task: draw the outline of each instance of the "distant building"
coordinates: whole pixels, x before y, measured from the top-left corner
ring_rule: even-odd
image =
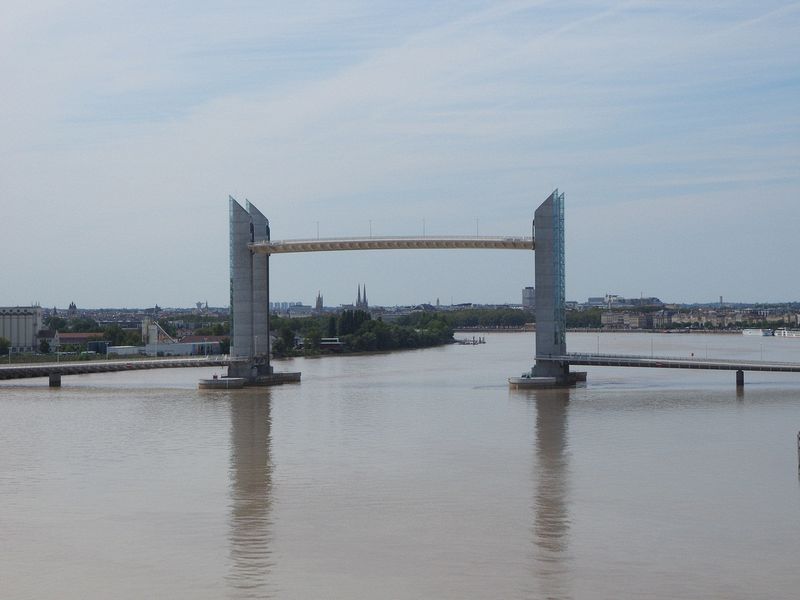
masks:
[[[103,332],[58,332],[57,330],[53,339],[53,344],[55,345],[55,349],[62,350],[66,347],[72,347],[85,349],[88,342],[95,340],[102,340],[103,336]]]
[[[145,351],[143,347],[133,346],[107,346],[107,352],[108,356],[131,356],[144,355]]]
[[[276,313],[283,314],[287,314],[294,309],[302,306],[302,302],[296,301],[289,302],[283,301],[278,302],[270,302],[269,306],[270,310]]]
[[[529,286],[522,289],[522,309],[535,309],[535,289],[533,286]]]
[[[659,298],[653,297],[625,298],[615,294],[607,294],[605,297],[605,305],[609,308],[638,307],[659,307],[663,306],[663,302]],[[591,301],[597,299],[591,298],[590,303],[591,305]]]
[[[314,310],[311,306],[300,303],[293,303],[287,310],[286,314],[290,317],[298,317],[309,316],[313,314]]]
[[[652,324],[653,328],[660,329],[667,328],[672,325],[672,313],[665,311],[660,311],[652,314]]]
[[[181,342],[167,343],[148,343],[144,348],[144,353],[148,356],[184,356],[211,355],[220,353],[220,341],[213,341],[185,342],[182,340]],[[111,348],[108,352],[111,353]]]
[[[673,324],[672,313],[663,310],[656,312],[603,311],[601,315],[601,325],[604,327],[634,329],[661,329],[670,327]]]
[[[593,307],[601,307],[606,306],[606,301],[605,297],[589,297],[587,303],[588,306]]]
[[[618,312],[606,311],[601,314],[601,326],[606,327],[623,327],[625,324],[624,313]]]
[[[358,293],[357,300],[355,306],[356,309],[364,310],[368,310],[369,306],[367,298],[366,285],[363,286],[363,297],[362,294],[362,289],[360,284],[358,288]]]
[[[14,307],[0,307],[0,336],[10,341],[10,352],[32,352],[37,350],[37,335],[42,328],[42,308],[37,306],[23,307],[18,306]]]
[[[648,313],[624,313],[623,318],[624,326],[631,329],[643,329],[652,327],[652,316]]]
[[[323,298],[321,294],[322,293],[318,291],[318,293],[315,304],[315,309],[318,313],[323,311]]]

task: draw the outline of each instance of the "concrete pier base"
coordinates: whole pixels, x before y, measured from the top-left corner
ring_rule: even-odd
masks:
[[[538,388],[555,388],[572,387],[587,380],[587,372],[569,372],[556,376],[539,376],[535,375],[531,372],[518,377],[510,377],[508,380],[510,388],[515,389]]]
[[[255,380],[246,383],[247,386],[265,386],[280,385],[290,383],[299,383],[301,379],[301,372],[274,372],[270,374],[256,377]]]
[[[245,386],[266,386],[300,382],[301,376],[301,372],[275,372],[269,364],[255,360],[251,362],[241,362],[230,364],[228,368],[227,378],[241,378],[245,380]]]
[[[61,374],[50,373],[49,376],[49,387],[53,388],[57,388],[61,387]]]

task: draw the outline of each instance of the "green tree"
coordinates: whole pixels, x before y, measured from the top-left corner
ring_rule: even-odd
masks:
[[[127,345],[127,333],[117,324],[107,326],[104,330],[104,339],[108,341],[111,346]]]
[[[39,345],[39,352],[43,354],[49,354],[51,350],[49,342],[45,339],[41,339]]]
[[[319,354],[321,339],[321,334],[319,330],[316,326],[312,326],[305,334],[303,348],[304,354],[308,355]]]
[[[283,357],[287,355],[287,349],[285,344],[283,340],[279,337],[274,340],[271,348],[273,357],[278,358]]]
[[[280,357],[293,356],[295,353],[295,333],[288,324],[283,324],[279,331],[278,336],[273,344],[272,352],[275,357]]]
[[[122,345],[138,346],[142,345],[142,338],[141,331],[137,330],[135,331],[125,331],[125,337],[123,340]]]
[[[566,321],[567,327],[584,327],[599,328],[601,325],[601,309],[597,308],[591,308],[586,310],[574,311],[568,311],[566,314]]]
[[[339,316],[337,323],[337,331],[339,336],[351,335],[355,330],[353,323],[353,311],[349,310],[344,310]]]
[[[230,335],[230,328],[228,322],[218,322],[216,323],[209,323],[201,327],[197,328],[193,331],[195,335],[213,335],[215,336]]]
[[[337,333],[337,328],[336,317],[333,315],[329,315],[327,322],[327,327],[326,331],[327,337],[331,338],[336,337]]]
[[[70,331],[78,333],[79,332],[93,332],[99,330],[99,325],[95,320],[89,317],[77,317],[69,322],[69,327]]]
[[[4,337],[0,337],[0,355],[5,355],[9,353],[9,351],[11,343],[8,339]]]
[[[282,339],[287,348],[293,349],[295,345],[295,335],[293,330],[288,327],[283,327],[280,332],[280,339]]]
[[[44,321],[45,325],[50,329],[54,331],[65,331],[68,326],[67,320],[63,318],[56,315],[52,315],[45,318]]]
[[[162,319],[157,321],[159,325],[169,336],[174,338],[177,334],[177,330],[174,324],[170,320]]]

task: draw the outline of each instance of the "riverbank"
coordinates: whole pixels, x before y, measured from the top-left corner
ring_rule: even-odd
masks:
[[[566,332],[575,333],[643,333],[652,334],[656,333],[661,334],[708,334],[741,335],[742,329],[730,330],[713,330],[684,328],[678,329],[641,329],[619,328],[578,328],[568,327]],[[455,333],[461,332],[465,333],[486,332],[490,332],[527,333],[536,331],[535,324],[531,324],[521,327],[461,327],[454,329]]]

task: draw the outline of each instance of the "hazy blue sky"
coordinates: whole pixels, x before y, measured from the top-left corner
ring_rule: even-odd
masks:
[[[271,2],[6,0],[0,6],[0,237],[0,305],[38,303],[47,306],[187,306],[199,300],[228,305],[227,195],[255,203],[271,220],[273,239],[315,237],[318,221],[321,237],[369,234],[421,234],[423,218],[427,234],[472,234],[528,235],[534,209],[556,186],[566,194],[567,298],[580,300],[608,292],[629,296],[654,295],[672,301],[771,301],[800,300],[800,3],[780,1],[579,1]],[[354,301],[358,283],[366,283],[371,303],[520,302],[520,289],[533,281],[533,254],[503,251],[375,251],[275,257],[272,261],[272,299],[312,301],[320,289],[328,305]]]

